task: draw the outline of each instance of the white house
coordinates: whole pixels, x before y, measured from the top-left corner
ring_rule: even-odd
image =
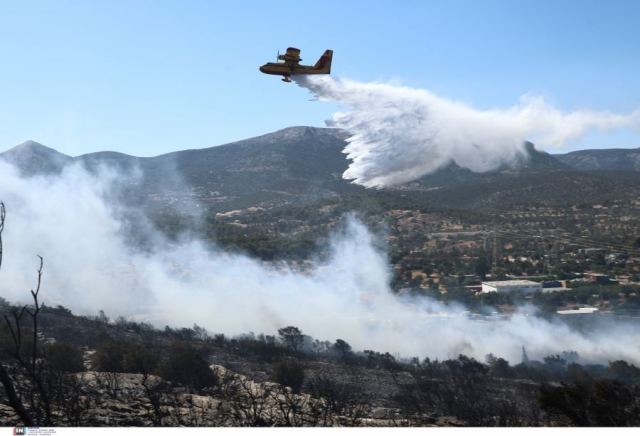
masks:
[[[508,293],[514,292],[523,293],[534,293],[542,290],[542,284],[537,282],[526,280],[507,280],[503,281],[498,281],[482,282],[482,293],[489,293],[493,292]]]

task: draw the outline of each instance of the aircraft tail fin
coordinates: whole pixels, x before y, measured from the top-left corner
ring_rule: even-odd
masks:
[[[314,66],[314,69],[319,70],[318,73],[323,74],[330,74],[332,60],[333,50],[326,50],[323,54],[319,59]]]

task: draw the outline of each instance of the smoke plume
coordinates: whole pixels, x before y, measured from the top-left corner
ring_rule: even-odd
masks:
[[[77,166],[68,167],[60,176],[23,178],[12,166],[0,162],[0,198],[6,203],[8,212],[4,237],[5,254],[0,277],[0,295],[14,302],[29,302],[29,290],[33,287],[38,253],[45,258],[45,268],[42,295],[47,305],[62,304],[77,313],[94,315],[101,309],[113,318],[121,315],[132,319],[148,321],[160,327],[166,325],[191,327],[195,322],[211,331],[234,335],[250,332],[273,334],[280,326],[295,325],[316,338],[325,340],[345,339],[356,348],[394,352],[406,356],[454,357],[462,353],[482,359],[489,352],[517,362],[523,345],[532,358],[575,349],[584,359],[603,361],[617,357],[640,363],[640,330],[619,324],[607,326],[591,336],[582,335],[563,324],[548,322],[524,310],[509,319],[488,322],[470,319],[464,307],[443,304],[427,298],[405,299],[397,297],[389,288],[390,274],[387,256],[376,248],[376,238],[356,219],[348,219],[343,231],[334,235],[329,259],[317,261],[312,271],[302,272],[283,266],[276,267],[245,256],[213,249],[195,238],[171,243],[140,218],[138,226],[154,244],[143,251],[132,247],[123,232],[122,207],[110,200],[114,180],[125,181],[128,175],[105,171],[93,176]]]
[[[438,96],[427,90],[380,83],[363,83],[324,76],[298,76],[295,82],[311,91],[318,99],[341,102],[347,110],[333,114],[330,124],[352,133],[344,152],[352,162],[343,177],[366,187],[386,187],[409,182],[452,163],[477,172],[489,171],[504,165],[511,165],[526,158],[524,141],[532,141],[543,148],[562,146],[566,141],[580,137],[591,129],[604,130],[629,127],[640,129],[640,109],[626,115],[585,110],[564,112],[548,104],[540,97],[524,96],[517,105],[507,109],[478,110],[468,105]]]

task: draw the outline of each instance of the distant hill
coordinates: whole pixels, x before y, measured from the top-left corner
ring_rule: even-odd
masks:
[[[574,169],[585,170],[611,170],[634,171],[640,171],[640,148],[634,149],[612,149],[590,150],[580,150],[564,154],[554,155],[555,158]]]
[[[104,152],[92,153],[72,158],[35,142],[26,143],[0,154],[0,159],[4,159],[16,165],[24,175],[45,174],[58,172],[66,165],[78,162],[94,172],[104,165],[112,167],[132,176],[127,182],[127,194],[137,201],[151,198],[157,203],[182,201],[188,198],[225,209],[229,207],[241,207],[264,202],[286,203],[292,199],[311,201],[345,190],[360,189],[342,180],[341,176],[348,164],[342,151],[345,145],[346,132],[335,129],[304,127],[292,127],[268,134],[216,147],[180,151],[149,158],[136,157],[116,152]]]
[[[19,168],[22,174],[28,176],[43,174],[59,173],[64,167],[73,161],[73,158],[64,154],[60,153],[53,149],[45,146],[34,141],[26,141],[0,154],[0,158],[10,163]]]
[[[554,204],[605,200],[617,195],[634,195],[640,187],[640,172],[632,172],[628,164],[621,168],[597,167],[577,167],[575,156],[592,151],[576,152],[556,157],[536,150],[532,143],[526,143],[528,157],[512,168],[506,167],[487,173],[475,173],[452,164],[447,167],[408,184],[383,190],[367,190],[341,178],[349,163],[342,152],[348,134],[338,129],[303,127],[292,127],[264,135],[216,147],[181,151],[148,158],[142,158],[114,152],[101,152],[71,157],[34,142],[27,142],[0,154],[0,158],[14,163],[24,175],[55,173],[71,163],[80,163],[93,172],[104,165],[116,168],[129,177],[121,177],[121,193],[134,204],[181,207],[205,207],[219,211],[258,205],[266,206],[307,203],[353,195],[389,200],[401,198],[413,203],[465,209],[507,207],[512,204]],[[614,150],[618,152],[640,153],[636,150]]]

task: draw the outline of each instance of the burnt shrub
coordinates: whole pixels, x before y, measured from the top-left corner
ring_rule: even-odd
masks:
[[[277,363],[273,366],[272,381],[291,388],[295,393],[299,393],[305,379],[304,368],[296,359],[287,359]]]
[[[113,372],[124,372],[124,365],[123,367],[124,356],[127,351],[127,344],[125,343],[111,340],[106,340],[96,347],[95,353],[93,357],[93,361],[95,366],[98,371]]]
[[[44,352],[48,365],[53,371],[66,373],[81,372],[85,370],[83,362],[83,358],[81,350],[70,344],[62,342],[58,342],[46,345]]]
[[[588,380],[571,383],[563,383],[559,386],[544,384],[540,387],[539,402],[541,409],[553,417],[567,420],[571,425],[578,426],[638,426],[640,422],[640,391],[637,386],[629,386],[615,380],[605,379],[594,380]]]
[[[361,417],[366,407],[366,401],[365,394],[359,385],[346,378],[337,379],[326,373],[322,373],[315,376],[308,381],[306,387],[311,395],[315,398],[322,398],[324,401],[314,406],[320,409],[320,415],[326,425],[330,418],[337,415],[341,415],[357,419]]]
[[[258,338],[246,337],[235,339],[235,344],[239,353],[245,356],[254,356],[261,361],[268,362],[273,362],[282,358],[288,350],[276,342],[274,336],[268,336],[264,337],[260,336]]]
[[[609,362],[608,372],[608,376],[622,383],[627,384],[640,384],[640,369],[633,365],[621,360]]]
[[[96,349],[93,360],[97,370],[108,372],[122,372],[148,374],[157,372],[158,360],[158,356],[143,345],[118,341],[108,340],[100,344]]]
[[[171,346],[167,357],[160,367],[160,375],[164,378],[170,381],[195,389],[200,389],[215,385],[217,381],[215,374],[211,369],[206,361],[199,352],[188,344],[177,342]]]
[[[130,344],[125,351],[122,362],[122,366],[125,372],[144,374],[149,374],[157,372],[158,363],[159,359],[156,353],[141,345],[135,344]]]

